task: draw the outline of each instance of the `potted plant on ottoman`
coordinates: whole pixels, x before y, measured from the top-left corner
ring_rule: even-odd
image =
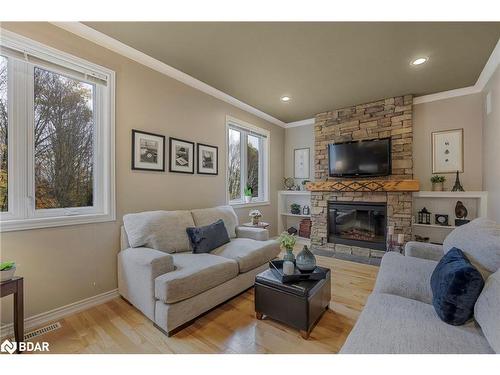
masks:
[[[247,185],[244,190],[244,199],[245,203],[250,203],[252,199],[253,189],[252,190],[251,186]]]
[[[249,216],[251,219],[252,220],[252,224],[257,226],[259,223],[259,221],[262,216],[261,212],[258,210],[251,210],[249,214]]]
[[[282,232],[279,238],[281,247],[283,249],[287,252],[286,253],[283,257],[284,262],[285,261],[289,261],[293,262],[295,261],[295,257],[293,253],[293,249],[295,245],[296,241],[296,236],[294,235],[289,234],[289,233],[285,231],[283,232]]]
[[[446,179],[445,176],[435,175],[431,177],[432,186],[432,190],[435,191],[444,191],[444,183]]]
[[[1,282],[6,281],[12,279],[15,273],[16,268],[15,266],[15,262],[11,261],[7,261],[9,262],[4,262],[0,263],[0,280]]]

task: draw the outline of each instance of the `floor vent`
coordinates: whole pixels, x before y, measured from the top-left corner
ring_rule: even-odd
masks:
[[[58,322],[46,326],[27,333],[25,335],[23,340],[28,341],[34,338],[56,330],[60,328],[61,328],[61,324]]]

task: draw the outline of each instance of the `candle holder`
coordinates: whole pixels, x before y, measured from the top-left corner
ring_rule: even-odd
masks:
[[[396,243],[396,238],[394,235],[394,227],[392,226],[388,226],[387,228],[387,232],[385,238],[385,251],[394,251],[394,246]]]
[[[398,253],[403,254],[404,250],[404,236],[403,234],[399,234],[397,240],[396,239],[395,251],[400,252]]]

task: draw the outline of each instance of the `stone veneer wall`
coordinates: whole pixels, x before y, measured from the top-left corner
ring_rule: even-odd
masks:
[[[341,180],[328,177],[328,144],[359,140],[377,139],[390,137],[392,144],[392,175],[384,177],[378,177],[374,179],[413,179],[412,147],[413,139],[413,132],[412,113],[413,99],[411,95],[395,97],[318,114],[315,118],[315,181]],[[384,252],[365,248],[328,243],[327,238],[328,231],[327,224],[327,201],[387,202],[387,224],[395,226],[395,233],[405,233],[405,241],[410,241],[411,235],[412,194],[408,192],[339,192],[311,192],[311,212],[312,216],[311,243],[312,249],[321,253],[343,258],[380,258]]]

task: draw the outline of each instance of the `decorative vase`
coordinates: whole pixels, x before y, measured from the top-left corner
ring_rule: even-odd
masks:
[[[252,217],[252,224],[256,226],[260,223],[259,222],[260,217],[256,216]]]
[[[435,191],[444,191],[444,183],[442,182],[438,182],[440,183],[432,183],[432,190]]]
[[[9,280],[13,278],[16,270],[16,267],[14,267],[8,270],[4,270],[0,271],[0,280],[1,282]]]
[[[287,247],[286,252],[283,257],[283,260],[286,261],[295,262],[295,257],[293,253],[293,248],[288,248]]]
[[[291,213],[296,215],[300,215],[301,213],[301,209],[300,205],[296,204],[292,204],[294,205],[291,205]]]
[[[306,272],[310,272],[314,270],[316,266],[316,259],[313,253],[309,250],[307,246],[304,246],[302,251],[297,255],[296,262],[297,268],[301,271]]]
[[[246,196],[245,194],[244,199],[245,203],[251,203],[252,197],[253,196]]]

